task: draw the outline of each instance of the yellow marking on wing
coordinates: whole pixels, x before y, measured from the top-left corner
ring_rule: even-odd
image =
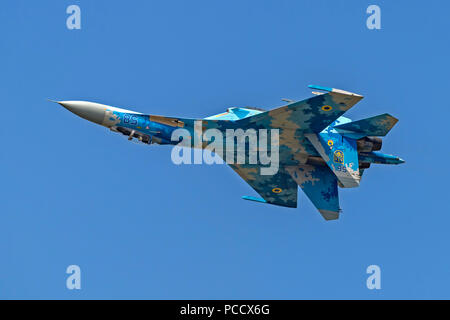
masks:
[[[275,188],[273,188],[272,191],[273,192],[278,194],[282,192],[282,189],[277,187]]]

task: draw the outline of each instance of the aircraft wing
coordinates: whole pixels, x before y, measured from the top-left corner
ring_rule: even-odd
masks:
[[[308,99],[296,102],[240,120],[236,121],[236,123],[250,126],[254,125],[266,128],[275,128],[300,130],[306,133],[318,133],[324,129],[338,118],[359,101],[363,98],[363,96],[349,92],[337,89],[313,86],[309,87],[327,91],[329,92],[317,95]]]
[[[260,175],[259,170],[261,166],[256,164],[255,165],[247,164],[229,164],[229,166],[239,174],[263,199],[253,197],[245,196],[242,198],[249,200],[267,203],[282,206],[296,208],[297,206],[297,200],[298,188],[297,183],[293,180],[291,176],[284,168],[280,168],[276,174],[272,175]]]
[[[320,213],[325,220],[333,220],[338,219],[340,211],[339,203],[337,178],[327,166],[315,166],[311,165],[289,166],[279,169],[278,173],[274,175],[260,175],[259,171],[260,165],[252,165],[230,164],[230,167],[238,173],[263,199],[244,195],[243,199],[288,207],[297,207],[298,191],[298,185],[303,191]]]

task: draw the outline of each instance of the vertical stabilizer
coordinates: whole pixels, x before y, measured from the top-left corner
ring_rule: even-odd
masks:
[[[340,182],[341,186],[347,188],[358,187],[360,180],[359,165],[356,141],[336,133],[328,132],[323,132],[318,134],[307,134],[305,135],[315,148],[320,155],[324,160]]]

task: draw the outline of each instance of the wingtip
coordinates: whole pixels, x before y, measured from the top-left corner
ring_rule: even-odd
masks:
[[[309,85],[307,86],[311,89],[334,93],[346,95],[356,97],[354,98],[358,98],[358,101],[362,99],[364,96],[362,95],[347,91],[335,88],[322,86],[314,85]]]
[[[327,91],[329,92],[333,91],[333,88],[329,87],[320,86],[316,85],[308,85],[308,88],[315,90]]]
[[[335,211],[319,209],[320,210],[318,210],[324,219],[328,221],[332,220],[336,220],[339,219],[339,211]]]
[[[267,201],[261,198],[250,196],[242,196],[242,199],[252,201],[264,203],[267,203]]]

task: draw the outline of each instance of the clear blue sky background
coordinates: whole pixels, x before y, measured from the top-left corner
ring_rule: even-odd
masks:
[[[0,298],[50,298],[67,299],[92,298],[209,299],[228,298],[283,299],[312,298],[450,298],[450,258],[448,252],[450,216],[447,160],[450,156],[448,147],[449,89],[449,5],[448,1],[67,1],[2,1],[0,16],[0,88],[2,119],[1,132],[0,275]],[[365,98],[346,115],[356,120],[388,111],[401,120],[384,141],[383,151],[401,156],[407,163],[400,166],[374,166],[366,172],[360,189],[341,190],[342,219],[331,222],[324,221],[300,190],[299,209],[289,209],[243,201],[240,196],[257,194],[226,165],[176,166],[170,160],[170,147],[146,146],[130,143],[125,138],[79,118],[45,99],[93,101],[153,114],[200,118],[224,111],[227,107],[249,105],[268,109],[281,105],[280,98],[303,99],[311,96],[307,84],[330,86],[364,94]],[[65,286],[67,265],[78,264],[82,270],[82,291],[68,291]],[[366,29],[366,7],[378,3],[382,13],[382,30],[373,31]],[[82,12],[82,30],[66,29],[66,7],[78,3]],[[366,289],[366,268],[375,263],[382,269],[381,291]]]

